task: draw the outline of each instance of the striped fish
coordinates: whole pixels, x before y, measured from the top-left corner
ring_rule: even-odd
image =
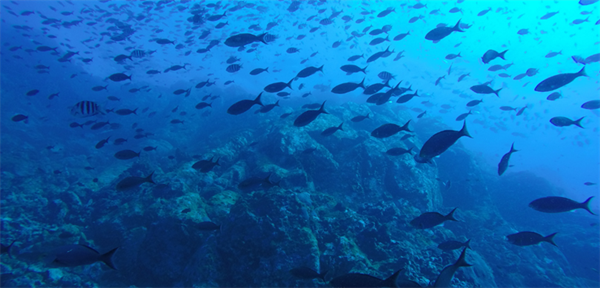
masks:
[[[143,50],[134,50],[132,51],[130,56],[133,57],[137,58],[141,58],[145,56],[146,56],[146,52]]]
[[[90,101],[81,101],[77,103],[71,108],[71,113],[73,116],[80,117],[86,117],[93,116],[99,114],[104,114],[104,112],[102,111],[97,103]]]

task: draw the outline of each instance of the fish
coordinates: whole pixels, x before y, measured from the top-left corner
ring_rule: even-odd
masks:
[[[276,103],[272,104],[267,104],[260,108],[259,113],[266,113],[270,111],[276,107],[280,107],[279,104],[279,100],[277,100]]]
[[[260,68],[253,69],[250,73],[250,75],[258,75],[264,72],[269,72],[268,67],[264,69]]]
[[[157,147],[149,146],[147,146],[143,148],[143,150],[148,152],[150,151],[157,150]]]
[[[579,72],[575,73],[565,73],[552,76],[542,81],[536,86],[534,90],[538,92],[547,92],[555,90],[560,88],[570,83],[578,77],[583,76],[588,76],[585,72],[585,66]]]
[[[81,117],[87,117],[96,115],[101,114],[105,114],[104,112],[96,102],[88,101],[81,101],[79,102],[78,102],[72,107],[70,111],[72,116]]]
[[[280,116],[281,119],[284,119],[288,117],[292,114],[290,111],[289,113],[285,113],[281,115]]]
[[[418,229],[425,229],[432,228],[436,226],[441,224],[446,221],[457,221],[453,215],[457,208],[454,208],[451,212],[446,215],[443,215],[437,212],[426,212],[422,214],[409,222],[414,227]]]
[[[361,87],[365,90],[364,82],[365,78],[363,78],[363,80],[359,83],[349,82],[340,84],[334,87],[331,91],[332,93],[337,94],[343,94],[348,93],[353,91],[359,87]]]
[[[88,246],[79,244],[70,244],[72,245],[67,245],[57,248],[53,251],[51,264],[63,267],[72,267],[92,264],[96,262],[102,262],[112,269],[117,270],[112,261],[112,257],[119,247],[113,249],[101,255],[99,252]]]
[[[523,29],[518,30],[517,34],[520,35],[524,35],[529,34],[529,33],[528,29],[525,28]]]
[[[135,114],[137,115],[136,110],[139,108],[137,108],[133,110],[127,109],[120,109],[115,111],[116,114],[124,116],[126,115]]]
[[[585,6],[593,4],[599,1],[597,0],[580,0],[579,3],[580,5]]]
[[[406,36],[410,35],[410,32],[405,32],[407,33],[402,33],[398,35],[393,38],[394,41],[399,41],[406,37]]]
[[[270,181],[271,172],[266,178],[254,177],[249,178],[244,180],[237,185],[238,189],[245,192],[257,190],[258,188],[262,188],[266,190],[267,190],[274,186],[279,186],[279,181],[274,183]]]
[[[218,159],[214,162],[212,162],[213,157],[209,160],[201,160],[193,164],[192,167],[193,168],[203,173],[207,173],[211,171],[216,165],[220,166],[220,165],[218,161],[220,160]]]
[[[262,103],[260,97],[261,99],[262,92],[253,100],[241,100],[235,103],[228,108],[227,113],[231,114],[232,115],[238,115],[243,113],[249,110],[252,106],[257,105],[264,106]]]
[[[137,153],[131,150],[127,149],[126,150],[122,150],[115,153],[114,156],[116,158],[122,160],[127,160],[132,159],[136,157],[139,157],[141,152],[137,152]]]
[[[425,111],[421,113],[417,116],[417,118],[421,118],[425,115],[427,111]]]
[[[412,146],[410,149],[406,150],[407,149],[396,147],[398,148],[392,148],[387,150],[386,153],[387,155],[394,156],[399,156],[407,153],[412,155]]]
[[[363,94],[367,95],[371,95],[378,92],[385,87],[387,87],[391,88],[389,85],[389,80],[390,82],[389,78],[385,83],[378,83],[371,85],[370,85],[364,89]]]
[[[358,273],[350,273],[339,276],[332,279],[328,284],[334,287],[397,287],[396,284],[397,278],[402,269],[400,269],[384,280],[378,278],[370,275]]]
[[[383,51],[377,52],[369,57],[367,60],[367,64],[368,63],[372,62],[380,58],[384,55],[388,53],[390,48],[389,46]]]
[[[465,242],[453,241],[447,241],[439,244],[437,247],[442,250],[447,251],[451,251],[465,247],[466,248],[471,248],[469,244],[470,243],[470,239]]]
[[[305,78],[310,76],[316,73],[317,72],[323,72],[323,69],[324,65],[320,66],[322,67],[315,67],[311,66],[306,68],[302,70],[297,74],[296,78]]]
[[[516,116],[520,116],[524,111],[527,107],[527,105],[518,110],[517,114],[516,115]]]
[[[144,183],[148,183],[157,184],[153,181],[152,177],[154,173],[155,172],[151,172],[147,177],[134,177],[136,176],[127,177],[122,180],[118,183],[117,182],[116,189],[118,191],[123,191],[138,187],[140,185]]]
[[[551,124],[558,127],[564,127],[568,126],[575,125],[578,127],[583,128],[580,123],[584,117],[582,117],[576,120],[572,120],[566,117],[558,116],[559,117],[554,117],[550,119]]]
[[[437,133],[430,137],[424,144],[418,155],[415,155],[415,161],[419,163],[424,163],[431,162],[431,159],[438,156],[444,152],[449,148],[460,138],[464,136],[472,138],[467,130],[466,121],[465,121],[461,130],[459,131],[449,130],[445,130]]]
[[[324,281],[325,281],[325,276],[328,272],[327,270],[321,273],[318,273],[312,269],[304,266],[300,266],[302,267],[297,267],[290,270],[289,271],[290,274],[295,277],[301,279],[320,279]]]
[[[347,60],[351,62],[357,60],[361,58],[364,58],[364,54],[360,55],[355,55],[348,58]]]
[[[568,198],[555,196],[548,196],[550,197],[545,197],[534,200],[528,206],[537,211],[548,213],[557,213],[568,212],[577,209],[583,209],[589,212],[590,214],[595,215],[589,208],[589,202],[594,196],[589,197],[588,199],[581,203],[575,201]]]
[[[507,60],[503,57],[505,57],[505,54],[508,50],[498,53],[497,51],[490,49],[486,51],[482,57],[482,62],[486,64],[487,64],[491,61],[499,57],[500,58],[504,60]]]
[[[462,58],[461,54],[460,56],[460,51],[458,54],[449,54],[445,56],[445,59],[450,60],[454,59],[458,57],[461,57]]]
[[[562,53],[561,53],[562,51],[556,52],[552,52],[552,51],[545,55],[545,58],[550,58],[554,57],[558,55],[562,55]]]
[[[453,276],[459,268],[464,267],[468,267],[473,266],[465,261],[466,254],[467,247],[465,247],[457,260],[454,264],[447,266],[442,270],[434,282],[432,287],[451,287],[451,284]]]
[[[413,131],[409,130],[408,126],[411,120],[409,120],[402,126],[401,126],[391,123],[384,124],[372,131],[371,136],[380,139],[390,137],[402,131],[412,132]]]
[[[581,106],[581,108],[589,110],[593,110],[598,109],[600,108],[600,100],[593,100],[585,102]]]
[[[116,73],[109,76],[108,75],[108,79],[113,80],[111,81],[119,82],[127,80],[130,80],[131,82],[131,76],[133,76],[134,75],[130,75],[128,76],[123,73]]]
[[[457,82],[458,82],[462,81],[465,77],[470,76],[470,73],[465,73],[467,74],[464,74],[459,77]]]
[[[468,117],[468,116],[472,114],[471,110],[469,110],[469,112],[461,114],[454,120],[458,121],[462,121]]]
[[[342,127],[343,123],[343,122],[338,126],[330,127],[326,129],[321,132],[321,136],[327,137],[328,136],[333,135],[336,131],[341,130],[343,131]]]
[[[256,42],[263,42],[261,43],[268,44],[265,40],[266,33],[261,34],[256,36],[256,35],[251,34],[247,33],[241,33],[243,34],[238,34],[231,36],[225,40],[224,44],[227,46],[232,47],[239,47],[247,45]]]
[[[491,7],[489,8],[481,11],[476,15],[479,16],[483,16],[489,12],[489,10],[490,12],[492,8]]]
[[[198,103],[195,107],[197,109],[202,109],[207,107],[211,107],[212,109],[212,103],[202,102]]]
[[[221,225],[218,225],[212,222],[208,221],[204,221],[204,222],[197,223],[194,227],[200,230],[205,231],[213,231],[220,230]]]
[[[95,146],[96,149],[100,149],[101,148],[106,144],[107,144],[110,137],[109,135],[109,137],[98,142]],[[80,126],[83,127],[83,126],[84,125]]]
[[[454,27],[438,27],[433,29],[426,34],[425,39],[428,40],[435,41],[439,41],[448,36],[453,32],[465,32],[459,28],[460,22],[462,20],[459,20]]]
[[[325,100],[318,110],[309,110],[304,112],[298,116],[295,120],[293,125],[297,127],[301,127],[305,126],[309,124],[313,121],[321,114],[330,114],[324,110],[324,106],[326,102]]]
[[[502,156],[501,160],[498,165],[498,175],[501,176],[506,170],[509,166],[509,161],[512,153],[519,151],[519,150],[514,149],[514,141],[513,143],[510,150],[510,151]]]
[[[361,68],[355,65],[344,65],[339,68],[343,71],[348,73],[346,74],[349,75],[350,75],[354,73],[362,72],[366,75],[366,71],[365,71],[368,66],[365,66],[367,67],[361,69]]]
[[[546,99],[552,101],[553,101],[561,97],[561,94],[558,92],[554,92],[552,93],[548,96],[547,97]]]
[[[28,96],[33,96],[39,93],[39,90],[38,89],[34,89],[29,91],[25,94]]]
[[[527,246],[534,245],[538,244],[542,242],[547,242],[557,247],[553,240],[554,236],[558,233],[553,233],[545,237],[535,232],[524,231],[506,236],[507,240],[512,244],[519,246]]]
[[[356,123],[359,122],[360,122],[366,119],[370,119],[369,114],[371,113],[366,114],[368,115],[363,116],[361,115],[351,118],[351,121]]]
[[[14,116],[10,119],[15,122],[19,122],[25,120],[29,119],[28,118],[28,116],[22,114],[18,114]],[[27,123],[26,121],[25,123]]]
[[[271,93],[274,93],[279,92],[283,90],[287,87],[288,87],[291,89],[292,89],[291,84],[294,80],[294,78],[287,83],[283,82],[278,82],[270,84],[266,86],[265,85],[264,91]]]
[[[542,16],[540,19],[543,20],[549,19],[551,17],[559,13],[559,11],[555,11],[557,12],[549,12]]]
[[[480,85],[475,85],[470,87],[470,90],[478,94],[495,94],[498,98],[499,96],[499,94],[498,94],[503,88],[497,89],[499,90],[494,90],[486,84],[478,84]]]
[[[482,100],[474,100],[470,101],[465,105],[468,107],[472,107],[477,105],[481,103],[484,100],[480,99]]]
[[[239,71],[242,67],[242,65],[236,64],[232,64],[230,65],[226,68],[227,73],[228,72],[233,73]]]
[[[11,244],[8,245],[0,244],[1,246],[0,254],[8,254],[11,259],[12,257],[11,253],[10,255],[10,250],[13,245],[16,241],[16,239],[12,241]]]

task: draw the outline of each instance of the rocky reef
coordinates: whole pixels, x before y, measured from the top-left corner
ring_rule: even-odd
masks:
[[[348,272],[366,273],[382,279],[403,268],[402,276],[425,286],[458,258],[459,250],[445,253],[436,246],[446,240],[471,240],[472,249],[467,251],[467,262],[474,266],[460,269],[454,277],[453,285],[459,287],[555,287],[597,285],[592,276],[573,273],[573,262],[558,249],[549,245],[526,247],[511,246],[503,236],[530,227],[550,233],[561,230],[557,245],[579,252],[590,248],[581,235],[583,229],[573,226],[581,219],[548,221],[548,216],[526,211],[528,201],[551,192],[548,184],[532,175],[509,174],[501,178],[483,173],[477,163],[459,143],[435,160],[435,165],[415,163],[411,155],[389,156],[384,151],[394,147],[420,147],[426,138],[444,127],[426,118],[409,126],[420,135],[400,142],[400,135],[381,140],[371,137],[369,132],[384,123],[405,123],[410,115],[378,107],[374,117],[358,123],[344,122],[343,129],[328,137],[320,136],[321,132],[357,115],[364,115],[371,111],[367,106],[349,102],[337,107],[326,107],[329,114],[321,116],[309,126],[300,129],[289,124],[295,113],[283,122],[277,117],[242,116],[254,119],[238,125],[223,121],[237,130],[213,134],[205,141],[200,159],[219,158],[220,166],[205,174],[192,169],[195,151],[173,149],[140,159],[133,164],[113,163],[97,169],[94,176],[76,171],[59,175],[41,172],[31,159],[34,148],[9,144],[2,155],[2,244],[17,239],[10,255],[2,255],[2,286],[105,286],[268,287],[309,287],[328,286],[321,280],[294,279],[288,270],[304,265],[318,271],[329,271],[326,280]],[[45,258],[50,248],[67,243],[88,244],[101,252],[120,247],[113,258],[118,270],[112,270],[102,263],[70,268],[50,268]],[[456,221],[427,230],[416,230],[408,223],[423,212],[436,211],[445,214],[457,207]],[[113,187],[126,176],[145,176],[154,171],[156,185],[146,184],[132,191],[118,192]],[[268,177],[279,186],[242,192],[237,185],[248,177]],[[210,221],[222,226],[216,231],[200,230],[198,223]],[[63,166],[86,161],[85,156],[69,156],[62,160]],[[528,218],[514,217],[514,209],[528,213]],[[598,235],[587,230],[583,237],[597,239]],[[453,183],[449,189],[441,184],[448,179]],[[520,187],[513,183],[530,183],[532,187]],[[508,202],[505,193],[513,195]]]

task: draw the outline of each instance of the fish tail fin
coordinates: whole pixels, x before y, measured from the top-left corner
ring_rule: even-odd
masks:
[[[408,128],[408,126],[411,121],[412,120],[408,120],[401,128],[401,130],[409,132],[414,132],[412,131]]]
[[[370,112],[369,112],[366,117],[367,118],[371,118],[369,117],[370,113]]]
[[[342,128],[343,122],[338,126],[338,128],[339,130],[344,131]]]
[[[317,69],[317,71],[319,71],[323,72],[324,63],[322,66]]]
[[[575,120],[573,124],[581,128],[584,128],[582,127],[580,122],[585,118],[585,116],[580,118],[576,120]]]
[[[396,284],[397,278],[399,274],[403,269],[400,269],[394,273],[389,277],[387,279],[383,280],[379,283],[377,287],[397,287]]]
[[[7,251],[7,253],[11,259],[12,257],[12,256],[10,252],[10,250],[13,245],[16,241],[16,239],[12,241],[10,245],[8,245],[7,249],[6,247]]]
[[[366,70],[368,66],[367,64],[367,66],[359,71],[364,72],[362,73],[366,74]]]
[[[293,90],[293,89],[291,85],[292,83],[295,79],[296,78],[292,78],[286,85],[288,87]]]
[[[465,119],[462,129],[460,131],[462,135],[460,136],[466,136],[472,138],[472,137],[469,133],[467,129],[466,122],[466,121]]]
[[[587,199],[587,200],[582,203],[581,204],[581,208],[585,209],[587,211],[593,215],[597,215],[595,214],[590,210],[589,205],[589,201],[593,198],[595,197],[593,196],[592,196]]]
[[[498,54],[498,58],[499,57],[504,60],[507,60],[503,57],[505,57],[505,53],[509,50],[508,49]]]
[[[412,154],[413,150],[412,152],[413,147],[412,147],[410,148],[409,148],[408,152],[411,156]]]
[[[267,43],[264,39],[264,38],[267,34],[268,33],[264,33],[262,34],[261,34],[257,36],[256,36],[258,40],[264,43],[264,44],[268,44]]]
[[[145,178],[145,182],[151,183],[153,184],[157,184],[153,181],[152,177],[154,173],[153,171],[152,173]]]
[[[134,115],[135,113],[137,116],[137,113],[136,112],[138,108],[137,108],[132,111]]]
[[[110,251],[100,256],[100,261],[104,262],[106,265],[115,270],[116,270],[116,268],[113,263],[112,260],[112,258],[114,254],[119,247],[116,247]]]
[[[321,280],[325,281],[325,277],[329,271],[330,270],[325,270],[325,271],[317,275],[319,276],[317,278],[321,279]]]
[[[557,233],[553,233],[543,238],[543,241],[547,242],[557,247],[558,247],[554,241],[553,240],[554,236],[558,233],[556,232]]]
[[[214,164],[220,166],[221,166],[219,163],[219,159],[221,158],[218,158],[215,162]]]
[[[463,32],[465,31],[461,30],[459,26],[460,26],[460,21],[463,19],[459,19],[455,26],[453,27],[453,31],[459,32]]]
[[[464,244],[465,248],[473,249],[470,247],[470,243],[471,239],[468,239]]]
[[[466,267],[473,266],[465,261],[467,247],[465,247],[461,253],[460,257],[459,258],[455,263],[454,266],[462,267]]]
[[[326,102],[325,100],[318,111],[321,111],[319,112],[326,114],[330,114],[324,110],[324,106]]]
[[[279,100],[277,100],[275,104],[275,106],[281,106],[279,104]]]
[[[495,91],[494,90],[494,94],[498,97],[499,97],[499,94],[498,93],[504,88],[501,88],[499,89]]]
[[[359,87],[363,87],[361,88],[365,89],[364,83],[365,79],[364,77],[363,80],[359,83]]]
[[[261,105],[259,106],[264,106],[261,101],[262,91],[255,99],[254,101],[255,103]]]
[[[578,75],[579,76],[588,76],[585,72],[585,66],[577,73]]]
[[[518,152],[519,150],[514,149],[514,141],[511,146],[511,148],[509,152],[510,153]]]
[[[445,218],[446,220],[459,221],[455,219],[453,214],[456,210],[458,208],[454,208],[451,212],[446,215]]]

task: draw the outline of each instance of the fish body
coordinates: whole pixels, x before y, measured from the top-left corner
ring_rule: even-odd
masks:
[[[554,117],[550,119],[551,124],[558,127],[564,127],[574,125],[578,127],[583,128],[580,123],[584,117],[582,117],[576,120],[572,120],[566,117],[558,116],[559,117]]]
[[[307,125],[311,123],[313,121],[321,114],[329,114],[324,109],[324,105],[326,101],[325,100],[318,110],[309,110],[304,112],[297,117],[294,122],[294,126],[298,127],[302,127]]]
[[[519,246],[529,246],[538,244],[542,242],[547,242],[555,246],[558,246],[554,243],[553,238],[557,233],[551,234],[545,237],[535,232],[524,231],[506,236],[507,240],[512,244]]]
[[[579,72],[575,73],[565,73],[552,76],[542,81],[536,86],[534,90],[538,92],[547,92],[555,90],[560,88],[570,83],[577,78],[581,76],[588,76],[585,72],[585,66]]]
[[[70,245],[67,245],[57,248],[52,255],[53,259],[51,264],[63,267],[72,267],[92,264],[96,262],[103,262],[112,269],[116,269],[112,261],[112,257],[118,248],[116,248],[104,254],[101,254],[95,250],[87,246],[78,244],[74,244]]]
[[[506,170],[509,166],[509,161],[512,153],[519,151],[515,149],[514,148],[514,143],[513,143],[509,152],[503,155],[498,165],[498,175],[501,176]]]
[[[589,202],[594,196],[588,198],[588,199],[581,203],[575,201],[564,197],[551,196],[537,199],[531,202],[528,206],[536,210],[541,212],[550,213],[557,213],[568,212],[577,209],[583,209],[589,212],[590,214],[595,215],[589,208]]]
[[[414,227],[418,229],[425,229],[432,228],[436,226],[441,224],[446,221],[457,221],[453,216],[453,214],[457,208],[454,208],[451,212],[446,215],[443,215],[437,212],[426,212],[422,214],[409,222]]]
[[[391,123],[384,124],[372,131],[371,136],[380,139],[390,137],[402,131],[413,132],[409,130],[408,126],[411,120],[409,120],[402,126],[401,126]]]
[[[486,51],[482,57],[482,62],[486,64],[487,64],[491,61],[497,58],[502,58],[500,59],[507,60],[503,57],[505,57],[505,54],[508,50],[501,52],[500,53],[494,50],[490,49]]]
[[[231,114],[232,115],[238,115],[243,113],[249,110],[252,106],[257,105],[264,106],[262,103],[260,97],[261,99],[262,92],[253,100],[242,100],[235,103],[233,105],[228,108],[227,113]]]
[[[463,32],[463,30],[460,30],[459,26],[460,24],[460,20],[459,20],[454,27],[439,27],[435,28],[427,33],[425,37],[425,39],[433,41],[439,41],[444,38],[448,36],[453,32]]]
[[[142,184],[144,183],[148,183],[157,184],[153,181],[152,177],[154,173],[153,171],[151,174],[146,177],[136,177],[134,176],[125,178],[119,182],[116,186],[116,190],[119,191],[123,191],[131,189],[137,187]]]
[[[429,162],[433,158],[440,155],[453,145],[460,137],[466,136],[472,138],[467,131],[466,120],[461,130],[459,131],[449,130],[445,130],[437,133],[430,137],[424,144],[419,154],[415,156],[415,160],[420,163],[424,163]]]

